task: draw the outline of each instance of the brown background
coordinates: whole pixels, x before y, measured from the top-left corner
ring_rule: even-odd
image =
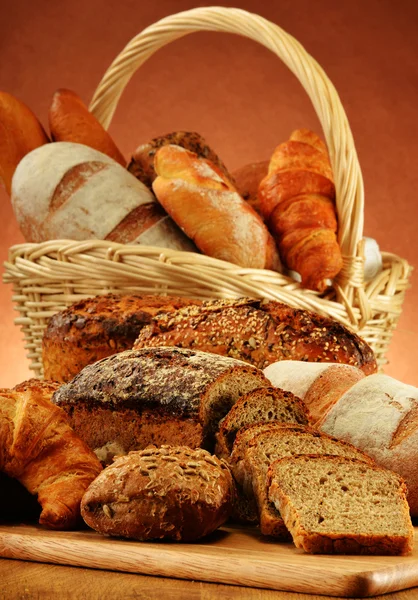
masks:
[[[322,66],[338,90],[350,122],[362,168],[366,191],[365,234],[376,239],[382,248],[418,264],[417,223],[418,151],[418,2],[414,0],[285,0],[275,1],[238,0],[223,2],[223,6],[236,6],[262,15],[292,34]],[[249,40],[228,34],[199,33],[175,42],[152,57],[133,78],[121,100],[110,131],[126,157],[141,143],[156,135],[179,129],[196,130],[206,137],[232,170],[248,162],[267,159],[274,147],[286,138],[292,129],[306,126],[321,132],[315,113],[299,82],[273,54]],[[146,26],[169,14],[210,3],[171,0],[147,1],[73,0],[66,2],[43,0],[3,0],[0,23],[0,88],[15,95],[28,104],[46,127],[48,107],[53,93],[59,87],[73,88],[88,104],[105,70],[128,41]],[[418,321],[416,274],[407,295],[403,313],[391,345],[386,373],[418,387]],[[30,375],[20,331],[13,323],[11,288],[0,283],[0,386],[11,386]],[[0,190],[1,225],[0,260],[5,260],[8,246],[24,241],[15,222],[8,197]]]

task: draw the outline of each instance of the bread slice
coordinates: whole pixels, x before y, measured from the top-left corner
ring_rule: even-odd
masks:
[[[285,524],[291,533],[296,547],[311,553],[344,554],[377,554],[394,555],[411,553],[413,546],[413,530],[406,498],[406,486],[401,477],[390,471],[352,458],[337,456],[288,456],[271,464],[267,475],[268,499],[281,514]]]
[[[253,423],[277,421],[288,423],[307,425],[309,421],[308,412],[303,402],[292,393],[273,387],[253,389],[238,400],[220,423],[219,431],[216,436],[215,454],[226,459],[230,456],[237,433],[242,427]]]
[[[274,506],[268,499],[266,483],[269,466],[276,460],[288,456],[304,454],[326,454],[356,458],[367,463],[373,463],[372,459],[350,444],[323,434],[309,427],[281,425],[276,425],[272,429],[261,432],[250,439],[243,453],[243,458],[236,463],[230,463],[235,478],[245,494],[254,496],[257,505],[261,534],[287,539],[289,535],[282,518]]]

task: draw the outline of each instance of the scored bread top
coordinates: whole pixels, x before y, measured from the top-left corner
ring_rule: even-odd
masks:
[[[351,364],[360,368],[367,374],[375,372],[377,365],[372,349],[358,336],[336,321],[305,310],[295,309],[278,302],[244,298],[230,300],[220,300],[203,302],[201,306],[191,306],[182,308],[172,313],[156,315],[148,326],[143,329],[134,344],[134,348],[167,345],[173,345],[184,348],[191,347],[244,360],[262,369],[274,362],[285,359],[300,360],[314,362],[327,362]]]

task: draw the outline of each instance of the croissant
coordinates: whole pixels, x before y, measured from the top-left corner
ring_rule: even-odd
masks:
[[[303,286],[321,292],[325,290],[329,280],[334,278],[342,268],[342,255],[336,236],[337,228],[337,218],[335,206],[335,189],[330,162],[325,144],[315,133],[301,128],[292,133],[289,140],[279,145],[275,150],[270,160],[268,173],[260,183],[258,193],[261,213],[277,244],[283,264],[300,274]]]
[[[29,492],[37,496],[38,501],[42,508],[39,523],[53,529],[69,529],[75,526],[80,518],[80,505],[83,494],[102,469],[100,462],[92,451],[79,439],[70,426],[65,412],[50,401],[52,394],[60,385],[53,382],[43,382],[33,379],[16,386],[14,389],[0,389],[0,471],[20,481]]]
[[[206,255],[233,263],[242,267],[279,270],[280,264],[277,249],[274,241],[262,219],[243,199],[232,184],[215,164],[177,145],[164,145],[156,152],[154,163],[157,176],[152,185],[158,200],[173,219],[194,242],[199,249]]]

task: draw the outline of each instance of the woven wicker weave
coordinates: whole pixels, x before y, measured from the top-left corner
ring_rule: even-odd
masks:
[[[285,302],[294,307],[312,310],[335,318],[357,332],[373,347],[380,367],[386,363],[385,355],[401,311],[411,269],[406,261],[390,253],[383,252],[383,271],[371,281],[364,282],[364,249],[363,234],[364,194],[362,176],[350,128],[337,92],[322,69],[294,38],[262,17],[234,8],[204,7],[170,16],[149,27],[130,41],[108,69],[94,94],[90,110],[104,126],[108,127],[123,90],[136,70],[157,50],[168,43],[190,33],[203,30],[236,33],[255,40],[275,53],[297,77],[309,96],[320,121],[329,151],[335,180],[339,226],[338,234],[344,265],[331,290],[323,295],[304,289],[292,279],[271,271],[246,269],[201,255],[152,247],[118,244],[96,240],[81,242],[57,240],[36,244],[21,244],[10,248],[3,279],[14,286],[14,301],[21,316],[14,321],[23,329],[31,368],[37,376],[42,377],[41,340],[48,318],[75,301],[92,295],[108,293],[148,293],[171,294],[204,298],[221,298],[245,296],[270,298]]]

